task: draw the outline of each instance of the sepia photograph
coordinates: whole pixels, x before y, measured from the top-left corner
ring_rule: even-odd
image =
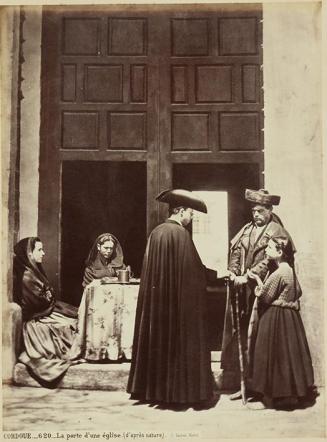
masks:
[[[327,439],[325,391],[326,321],[324,255],[326,249],[324,128],[326,97],[323,81],[326,70],[326,5],[321,1],[131,1],[0,2],[1,68],[1,162],[2,217],[1,242],[2,338],[2,440],[158,440],[309,439]]]

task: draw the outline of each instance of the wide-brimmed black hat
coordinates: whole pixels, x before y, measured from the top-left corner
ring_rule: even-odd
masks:
[[[172,207],[178,207],[182,206],[190,208],[207,214],[207,208],[205,202],[201,199],[195,195],[191,191],[182,189],[169,189],[171,190],[166,190],[160,193],[155,199],[161,202],[168,203]]]
[[[245,192],[245,199],[250,202],[255,204],[268,205],[279,205],[280,200],[280,196],[275,195],[271,195],[268,191],[264,189],[254,190],[250,189],[246,189]]]

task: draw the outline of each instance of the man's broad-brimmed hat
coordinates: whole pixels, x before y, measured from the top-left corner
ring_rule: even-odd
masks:
[[[280,200],[280,196],[275,195],[271,195],[268,191],[264,189],[254,190],[250,189],[246,189],[245,192],[245,199],[250,202],[255,204],[270,205],[279,205]]]
[[[207,208],[205,202],[201,199],[196,196],[190,191],[182,189],[172,189],[170,190],[166,190],[160,193],[155,199],[161,202],[168,203],[172,207],[178,207],[182,206],[190,208],[207,214]]]

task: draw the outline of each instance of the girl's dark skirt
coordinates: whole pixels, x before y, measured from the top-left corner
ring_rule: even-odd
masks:
[[[274,306],[269,306],[260,319],[254,354],[253,379],[253,390],[273,399],[280,398],[298,398],[305,397],[314,383],[312,362],[308,344],[300,313],[293,309]]]

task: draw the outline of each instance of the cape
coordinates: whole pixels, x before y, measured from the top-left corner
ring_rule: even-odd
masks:
[[[213,385],[210,360],[210,351],[208,345],[205,314],[206,308],[205,300],[206,289],[205,270],[188,231],[176,222],[168,220],[153,230],[149,238],[143,263],[136,315],[132,359],[127,391],[139,399],[156,402],[175,403],[191,403],[203,401],[211,398]]]
[[[50,315],[54,311],[58,312],[73,318],[77,317],[77,308],[62,301],[57,300],[53,289],[50,284],[46,274],[41,264],[36,263],[34,259],[30,256],[32,242],[36,237],[29,237],[23,239],[16,244],[14,248],[15,255],[13,269],[14,278],[13,285],[14,301],[21,306],[23,319],[25,321]]]
[[[49,315],[53,311],[56,300],[53,289],[50,285],[44,270],[41,264],[37,264],[31,256],[31,245],[34,237],[24,238],[15,245],[14,250],[15,254],[14,259],[14,283],[13,285],[14,299],[22,308],[23,319],[26,320]]]

